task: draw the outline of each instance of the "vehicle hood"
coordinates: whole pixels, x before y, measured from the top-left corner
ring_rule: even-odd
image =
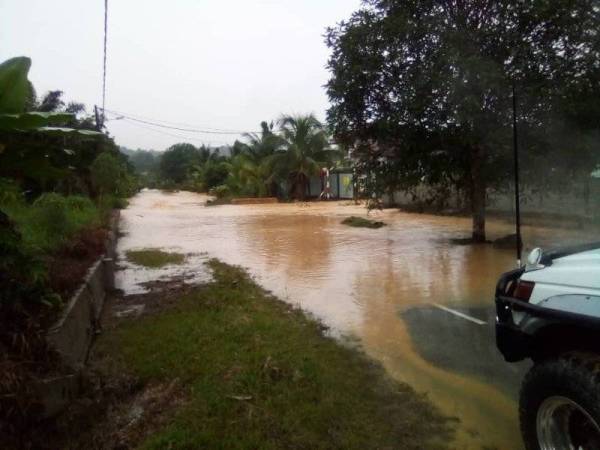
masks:
[[[600,289],[600,249],[594,249],[554,259],[550,265],[543,268],[526,272],[522,275],[521,279],[538,283],[544,283],[585,288]]]

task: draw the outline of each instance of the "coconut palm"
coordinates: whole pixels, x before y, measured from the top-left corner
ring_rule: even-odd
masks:
[[[262,169],[261,164],[257,164],[247,153],[240,153],[231,159],[227,164],[229,174],[227,178],[226,183],[232,192],[247,196],[252,196],[263,197],[267,195],[267,186],[265,182],[266,175]]]
[[[262,121],[261,126],[262,131],[258,133],[248,133],[244,135],[246,143],[236,141],[236,155],[228,162],[229,176],[226,183],[232,191],[244,195],[261,197],[274,194],[276,190],[276,184],[273,174],[271,158],[282,145],[282,140],[273,132],[274,124]]]
[[[304,116],[284,116],[279,121],[280,135],[283,142],[283,149],[277,151],[271,160],[274,173],[279,176],[287,179],[290,189],[290,195],[301,200],[305,198],[308,184],[311,176],[318,175],[322,167],[330,164],[333,159],[337,156],[337,152],[329,147],[327,134],[323,125],[312,114]]]
[[[244,136],[248,142],[244,146],[244,151],[255,163],[259,164],[267,158],[273,155],[282,145],[282,141],[280,137],[273,132],[274,125],[272,121],[270,124],[264,121],[261,124],[261,133],[246,133]]]

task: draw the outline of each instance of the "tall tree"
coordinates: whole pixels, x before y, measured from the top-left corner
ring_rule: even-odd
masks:
[[[181,183],[186,180],[192,167],[199,162],[200,156],[198,151],[194,145],[186,143],[179,143],[171,146],[163,153],[160,159],[159,168],[160,172],[163,177],[176,183]]]
[[[514,85],[519,93],[519,119],[525,136],[532,143],[539,143],[549,126],[548,115],[563,116],[567,104],[580,112],[582,108],[567,98],[577,98],[583,92],[598,96],[598,33],[600,9],[597,2],[586,0],[565,1],[499,2],[488,0],[434,0],[426,2],[415,0],[369,0],[348,20],[327,31],[327,43],[332,52],[329,62],[331,77],[327,87],[331,103],[328,119],[338,139],[356,147],[355,153],[367,171],[391,166],[400,171],[407,184],[426,183],[435,186],[453,186],[466,192],[473,216],[473,240],[485,241],[485,209],[487,188],[503,183],[510,177],[511,92]]]
[[[290,187],[290,192],[296,199],[304,199],[307,192],[307,187],[311,176],[318,175],[321,168],[335,157],[336,153],[329,148],[327,133],[323,125],[312,115],[304,116],[284,116],[279,121],[280,135],[283,143],[282,148],[273,157],[273,164],[274,172],[286,177]]]
[[[242,146],[240,157],[243,161],[244,172],[252,179],[260,180],[263,185],[258,191],[266,195],[276,195],[277,189],[277,173],[273,165],[275,153],[283,147],[284,141],[279,135],[274,132],[274,123],[263,121],[261,124],[261,133],[251,133],[243,135],[248,142]]]

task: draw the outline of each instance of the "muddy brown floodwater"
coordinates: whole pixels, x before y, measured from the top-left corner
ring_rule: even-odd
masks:
[[[365,207],[348,202],[293,204],[203,206],[207,196],[185,192],[173,193],[145,190],[132,199],[130,205],[122,214],[122,237],[119,243],[120,256],[128,249],[155,247],[191,254],[185,266],[155,270],[139,269],[122,261],[125,270],[118,274],[117,282],[128,293],[143,291],[142,281],[175,275],[191,276],[191,281],[203,280],[208,276],[200,263],[209,256],[246,267],[258,282],[286,301],[299,305],[319,318],[339,336],[348,337],[385,366],[391,375],[424,393],[447,414],[459,419],[455,447],[463,449],[521,449],[522,445],[518,428],[516,400],[519,382],[528,364],[505,364],[495,348],[493,329],[493,292],[498,275],[515,265],[513,251],[497,250],[488,245],[464,246],[452,244],[450,239],[469,236],[470,220],[463,218],[410,214],[390,209],[370,215],[389,224],[378,230],[346,227],[339,222],[349,215],[367,216]],[[513,231],[511,224],[490,222],[488,226],[489,238],[497,238]],[[552,240],[548,230],[525,228],[526,242]]]

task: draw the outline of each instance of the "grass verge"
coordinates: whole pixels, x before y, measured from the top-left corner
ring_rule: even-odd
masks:
[[[126,252],[126,256],[129,261],[135,264],[151,268],[159,268],[168,265],[177,265],[182,264],[185,260],[185,255],[174,252],[166,252],[159,249],[147,248],[146,249],[134,250],[130,250]]]
[[[80,231],[87,228],[99,228],[102,223],[102,214],[100,210],[89,198],[81,196],[71,196],[65,197],[52,193],[46,193],[32,204],[28,204],[22,201],[17,201],[4,205],[0,205],[16,225],[17,229],[22,236],[23,244],[28,251],[37,254],[50,254],[66,244]]]
[[[341,221],[342,224],[354,227],[358,227],[376,229],[386,226],[385,222],[378,221],[374,221],[360,217],[356,216],[351,216]]]
[[[146,387],[177,380],[185,393],[186,401],[178,403],[171,418],[157,429],[148,429],[140,440],[129,445],[146,449],[189,449],[194,448],[243,449],[324,449],[443,448],[452,436],[452,423],[438,412],[425,397],[416,393],[408,386],[389,379],[382,368],[357,351],[343,346],[333,339],[324,336],[322,325],[263,290],[241,269],[211,259],[214,281],[181,294],[182,298],[164,310],[119,323],[112,332],[101,335],[95,352],[99,358],[111,360],[118,373],[131,373]]]

